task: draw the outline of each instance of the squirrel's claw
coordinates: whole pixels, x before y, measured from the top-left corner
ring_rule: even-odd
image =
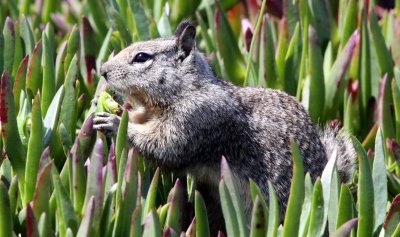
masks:
[[[116,136],[118,129],[120,121],[120,117],[114,114],[106,113],[104,112],[100,112],[95,114],[95,116],[93,120],[93,128],[104,133],[107,137]]]

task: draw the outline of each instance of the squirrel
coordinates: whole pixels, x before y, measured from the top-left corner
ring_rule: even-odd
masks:
[[[248,182],[251,178],[259,187],[268,199],[268,181],[272,182],[276,192],[281,211],[285,211],[290,189],[292,173],[292,160],[290,146],[291,138],[296,142],[303,160],[304,171],[309,173],[314,180],[321,175],[330,155],[336,150],[338,172],[342,182],[349,181],[356,154],[350,139],[344,134],[339,134],[337,128],[326,128],[321,130],[314,126],[303,106],[293,97],[283,92],[269,88],[239,87],[216,77],[206,58],[196,47],[196,28],[190,21],[182,21],[173,36],[134,43],[103,64],[100,71],[112,90],[138,105],[137,109],[129,112],[129,121],[127,131],[128,140],[148,160],[163,168],[176,172],[186,172],[193,176],[197,186],[204,189],[202,193],[206,202],[210,223],[221,221],[222,215],[219,205],[218,185],[220,178],[220,168],[221,156],[225,157],[239,186],[246,213],[249,217],[252,207]],[[93,128],[112,135],[116,134],[120,120],[120,116],[103,112],[95,115]]]

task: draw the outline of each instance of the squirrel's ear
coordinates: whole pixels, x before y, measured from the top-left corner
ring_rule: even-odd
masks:
[[[179,25],[176,30],[175,35],[177,37],[177,41],[178,49],[184,54],[180,57],[186,58],[189,55],[195,44],[195,37],[196,31],[195,27],[191,22],[187,21],[182,21]]]

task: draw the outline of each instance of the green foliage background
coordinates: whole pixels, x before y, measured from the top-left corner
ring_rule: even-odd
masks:
[[[189,236],[209,236],[206,206],[191,177],[177,179],[173,175],[148,166],[134,148],[129,148],[126,140],[127,112],[123,112],[117,139],[109,140],[92,129],[93,113],[100,110],[115,110],[115,103],[102,93],[106,86],[98,74],[100,66],[109,57],[135,41],[170,36],[180,20],[189,18],[197,24],[198,47],[207,54],[217,75],[238,85],[263,86],[283,90],[297,98],[309,112],[313,121],[321,126],[339,123],[354,136],[353,141],[358,153],[357,170],[350,184],[339,183],[334,153],[320,178],[313,184],[309,175],[304,173],[296,144],[291,143],[294,164],[291,194],[283,225],[280,225],[279,212],[273,186],[269,188],[269,200],[265,200],[256,185],[249,181],[253,205],[251,222],[247,225],[238,193],[226,160],[222,159],[219,191],[228,236],[320,236],[327,232],[333,236],[400,236],[400,15],[400,1],[396,0],[394,9],[385,9],[373,1],[337,0],[316,1],[198,0],[36,0],[1,0],[0,5],[0,69],[2,73],[0,87],[0,117],[2,138],[0,142],[3,151],[0,161],[0,236],[176,236],[181,234]],[[101,95],[98,106],[93,105],[90,100]],[[183,210],[187,203],[191,203],[195,211]],[[183,219],[191,220],[188,226]]]

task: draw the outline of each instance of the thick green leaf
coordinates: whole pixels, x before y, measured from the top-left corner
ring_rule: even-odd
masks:
[[[170,194],[170,198],[169,202],[170,204],[166,218],[165,227],[169,227],[171,228],[178,233],[182,232],[181,231],[182,225],[182,217],[183,213],[181,211],[183,208],[183,191],[182,182],[178,179],[177,179],[173,188]]]
[[[44,129],[44,134],[43,143],[45,146],[48,145],[50,139],[55,132],[60,112],[61,106],[62,100],[63,102],[64,90],[64,86],[61,86],[58,90],[53,99],[49,107],[48,108],[46,115],[43,121]]]
[[[307,236],[309,228],[310,220],[310,213],[313,195],[313,191],[314,189],[310,174],[311,173],[307,173],[305,177],[305,194],[304,201],[300,218],[299,235],[300,236]]]
[[[334,29],[330,29],[335,26],[335,25],[329,22],[333,20],[330,13],[327,5],[327,1],[308,1],[310,10],[311,17],[310,17],[312,25],[316,30],[319,39],[321,43],[320,43],[323,48],[326,46],[332,34],[332,31],[336,30]]]
[[[340,192],[338,214],[336,224],[336,228],[338,228],[344,224],[352,218],[353,218],[353,202],[354,202],[350,191],[347,185],[343,184],[342,183]]]
[[[389,79],[392,79],[394,76],[394,70],[392,60],[392,56],[389,50],[387,49],[383,35],[378,22],[377,17],[374,11],[370,11],[370,28],[374,45],[379,65],[381,73],[381,75],[388,74]]]
[[[259,71],[259,77],[265,79],[267,86],[271,88],[276,88],[277,86],[276,64],[275,59],[275,53],[274,42],[272,36],[272,32],[271,25],[267,17],[265,15],[264,19],[264,23],[261,32],[262,39],[260,43],[260,48],[264,50],[260,52],[259,66],[260,64]]]
[[[195,208],[196,232],[196,236],[202,236],[206,237],[210,236],[209,224],[207,216],[207,211],[206,206],[200,192],[196,191],[195,194]]]
[[[15,42],[16,42],[14,25],[10,17],[6,17],[5,24],[3,29],[4,45],[4,50],[3,54],[4,58],[4,71],[10,75],[11,75],[13,70],[14,56]]]
[[[146,221],[145,220],[146,215],[147,216],[151,209],[155,208],[155,203],[157,191],[158,181],[160,173],[160,169],[158,167],[154,174],[147,194],[145,203],[142,216],[143,218],[142,222]]]
[[[172,1],[171,12],[171,21],[175,24],[176,24],[183,19],[193,14],[199,5],[201,1],[199,0],[188,1],[184,0],[174,0],[176,1]]]
[[[294,140],[291,140],[291,149],[293,161],[293,174],[292,182],[290,190],[291,195],[289,197],[284,223],[285,223],[282,234],[283,237],[290,236],[298,236],[299,221],[300,223],[301,208],[304,198],[304,173],[303,162],[300,155],[300,152],[296,143]]]
[[[47,214],[44,212],[40,215],[38,223],[38,228],[39,236],[50,236],[52,233],[51,225],[49,215],[45,215]]]
[[[245,62],[239,48],[233,32],[228,22],[225,12],[221,10],[221,6],[217,3],[218,9],[215,14],[215,24],[216,40],[218,51],[222,59],[226,75],[230,80],[237,84],[242,84],[245,78],[245,74],[246,70]]]
[[[121,14],[121,13],[115,10],[113,12],[113,17],[117,28],[120,34],[120,39],[123,41],[121,42],[123,47],[127,47],[128,45],[132,43],[132,38],[130,33],[128,30],[127,22],[126,21]]]
[[[321,180],[318,178],[316,182],[315,182],[312,201],[312,204],[310,212],[310,221],[308,233],[309,236],[318,236],[323,232],[324,232],[325,221],[324,216],[324,200],[322,187]]]
[[[309,39],[308,44],[308,69],[310,78],[309,87],[309,96],[307,105],[308,111],[313,122],[316,123],[321,120],[321,118],[324,106],[325,90],[324,78],[323,67],[322,63],[323,61],[320,42],[318,38],[314,29],[309,25],[308,34]]]
[[[325,78],[325,115],[325,119],[329,119],[329,118],[338,111],[336,109],[338,105],[337,101],[343,94],[345,82],[344,77],[348,66],[352,57],[355,48],[358,41],[359,35],[358,31],[355,31],[351,36],[343,49],[339,54],[335,62],[330,70],[329,74],[327,78]]]
[[[91,196],[87,203],[84,213],[84,215],[79,228],[76,236],[78,237],[95,236],[94,228],[95,228],[99,226],[94,223],[95,217],[95,201],[96,201],[94,196]]]
[[[43,33],[42,36],[42,44],[43,52],[42,59],[43,75],[43,79],[41,99],[41,109],[43,114],[46,114],[56,92],[55,89],[55,82],[56,84],[55,77],[55,69],[53,61],[53,51],[52,51],[50,43],[45,33]]]
[[[39,219],[43,212],[48,214],[49,208],[49,204],[48,200],[50,199],[51,183],[51,172],[52,164],[50,161],[40,172],[38,175],[37,181],[34,194],[32,201],[32,206],[36,219],[40,220]],[[48,218],[46,220],[50,221]]]
[[[30,135],[28,145],[26,165],[25,186],[25,198],[24,200],[26,204],[31,201],[33,197],[35,186],[37,179],[39,162],[43,149],[42,139],[43,137],[43,128],[42,115],[40,107],[40,101],[39,94],[36,94],[32,106],[32,123]]]
[[[165,226],[165,222],[167,214],[169,209],[170,203],[167,203],[161,207],[157,210],[159,218],[161,228]]]
[[[337,200],[337,197],[332,195],[338,195],[337,193],[333,193],[334,189],[338,189],[338,185],[337,181],[335,177],[337,158],[337,149],[331,154],[326,154],[329,155],[329,161],[325,167],[321,177],[321,181],[323,189],[324,209],[323,222],[323,227],[320,234],[323,234],[326,223],[327,217],[328,219],[328,214],[332,214],[332,212],[338,211],[334,209],[330,209],[332,202]],[[334,215],[329,223],[329,230],[331,234],[333,229],[332,225],[335,226],[336,217]],[[334,207],[338,203],[333,203]]]
[[[78,221],[76,216],[74,210],[73,206],[69,198],[69,196],[62,183],[60,177],[54,168],[52,174],[53,172],[52,178],[55,191],[56,200],[57,206],[57,217],[60,217],[57,219],[58,225],[58,230],[61,237],[67,236],[66,235],[68,227],[73,233],[77,233],[78,227]]]
[[[360,41],[361,46],[359,63],[360,71],[360,88],[359,92],[360,94],[361,114],[360,118],[363,120],[367,114],[368,109],[368,105],[371,95],[371,69],[370,38],[367,23],[366,11],[365,8],[362,10],[361,25],[361,43]],[[364,120],[363,124],[367,123]]]
[[[279,217],[279,210],[278,199],[276,193],[272,184],[269,180],[268,182],[269,201],[269,205],[268,224],[268,228],[267,235],[265,235],[269,237],[273,237],[277,236],[278,228],[280,220]]]
[[[288,49],[288,43],[286,38],[286,34],[287,34],[286,28],[282,27],[282,22],[278,25],[280,26],[279,31],[279,39],[277,43],[276,56],[277,73],[278,79],[278,84],[277,88],[282,89],[284,88],[285,82],[285,73],[286,61],[286,57]]]
[[[0,110],[1,131],[5,150],[6,154],[9,159],[14,171],[15,171],[19,178],[20,190],[24,190],[25,184],[25,162],[26,158],[24,149],[18,132],[18,128],[16,119],[17,117],[15,112],[14,99],[11,92],[11,82],[9,76],[5,73],[3,73],[1,79]]]
[[[4,53],[4,37],[1,31],[0,32],[0,68],[1,72],[3,71],[4,67],[4,57],[2,56]]]
[[[128,4],[129,4],[133,19],[132,19],[134,24],[133,39],[140,40],[145,40],[149,39],[150,36],[149,31],[149,24],[148,19],[145,14],[145,11],[142,4],[144,2],[133,0],[129,0]],[[195,6],[198,1],[199,3],[199,0],[192,1],[188,4],[189,3],[185,0],[182,1],[186,3],[186,5],[193,6],[191,7]],[[172,11],[171,16],[172,18],[174,13],[178,11]],[[176,0],[173,2],[178,3],[176,2],[180,2],[183,0]],[[181,11],[184,9],[178,9]]]
[[[290,38],[293,34],[294,34],[296,25],[299,21],[299,15],[298,2],[296,1],[285,1],[284,3],[283,1],[285,11],[283,12],[286,20],[286,24],[285,28],[287,28],[287,31]]]
[[[246,217],[245,217],[243,204],[241,200],[242,200],[240,196],[241,193],[235,182],[235,179],[229,167],[227,160],[223,157],[221,160],[221,178],[225,181],[227,189],[229,190],[229,194],[233,203],[234,208],[236,214],[238,227],[240,236],[244,236],[242,237],[248,236],[248,231],[246,225]],[[224,217],[226,217],[225,214]]]
[[[72,168],[72,184],[73,190],[72,195],[72,199],[74,207],[76,213],[80,213],[85,210],[83,208],[85,202],[86,186],[87,183],[86,172],[84,165],[86,156],[84,156],[82,150],[84,146],[82,146],[79,138],[77,138],[71,150]]]
[[[157,214],[155,210],[153,208],[150,212],[150,213],[146,218],[144,225],[143,237],[160,237],[161,235],[161,231],[160,222]]]
[[[41,63],[42,59],[42,44],[40,39],[33,50],[32,54],[30,58],[26,81],[26,91],[29,96],[29,97],[33,98],[39,89],[41,89],[42,85],[42,67]]]
[[[113,236],[128,236],[130,232],[129,228],[130,228],[131,217],[133,212],[135,208],[138,204],[137,195],[139,191],[140,187],[138,184],[138,173],[137,154],[133,148],[131,148],[128,154],[128,158],[126,162],[125,170],[122,182],[121,191],[121,199],[119,209],[117,210],[115,226],[114,224]]]
[[[103,143],[101,139],[97,139],[90,161],[90,165],[87,180],[85,199],[85,204],[82,210],[82,215],[87,210],[88,210],[86,206],[89,205],[91,197],[94,197],[94,210],[93,217],[91,217],[91,224],[90,229],[91,227],[90,233],[93,233],[94,237],[98,235],[99,225],[101,221],[103,198],[103,159],[104,161],[103,154]]]
[[[395,136],[395,130],[393,126],[394,125],[392,116],[391,115],[392,106],[391,83],[392,79],[387,75],[389,74],[385,74],[381,80],[380,82],[379,91],[377,112],[376,117],[380,127],[382,130],[382,134],[384,139],[389,138],[394,138]]]
[[[75,57],[77,61],[80,58],[76,55],[79,55],[80,40],[79,29],[75,24],[69,36],[67,43],[66,49],[66,53],[63,66],[64,68],[64,72],[67,74],[73,64],[78,63],[76,62],[72,62]],[[65,79],[68,80],[68,78]]]
[[[65,93],[63,99],[60,112],[60,117],[59,121],[64,124],[68,135],[71,139],[75,139],[75,134],[77,117],[76,102],[76,95],[75,86],[78,70],[78,58],[76,54],[72,60],[65,79],[64,86]]]
[[[400,71],[397,70],[395,80],[392,80],[392,83],[391,83],[394,107],[395,117],[396,136],[396,140],[399,141],[400,141]]]
[[[31,56],[32,56],[33,51],[35,46],[35,43],[33,34],[32,29],[28,20],[26,16],[23,16],[21,21],[20,30],[20,34],[24,42],[25,46],[25,53]]]
[[[122,114],[118,130],[116,140],[115,152],[116,160],[117,165],[121,164],[120,163],[121,158],[123,149],[126,149],[127,145],[127,138],[128,118],[128,111],[126,110],[124,110]]]
[[[300,72],[300,68],[302,48],[302,41],[299,24],[297,24],[294,32],[290,41],[285,57],[284,62],[280,60],[280,56],[279,54],[278,59],[282,63],[280,66],[284,64],[283,68],[284,72],[281,72],[281,76],[283,76],[283,81],[281,81],[284,90],[291,95],[296,95],[296,89]],[[286,50],[283,48],[287,46],[282,46],[281,50]],[[284,40],[281,40],[280,43],[284,43]],[[279,51],[282,52],[284,51]]]
[[[267,219],[265,207],[260,199],[261,198],[257,195],[254,202],[252,212],[250,234],[251,237],[258,237],[265,236],[267,231],[266,220]]]
[[[10,207],[10,202],[6,187],[2,181],[0,181],[0,236],[3,237],[7,237],[12,236],[12,234],[13,226],[11,221],[12,219],[12,213]]]
[[[357,21],[356,21],[358,9],[357,8],[357,1],[348,1],[348,3],[346,7],[345,16],[343,24],[343,27],[340,42],[340,49],[343,49],[354,31],[356,30],[356,25]]]
[[[85,73],[83,73],[84,79],[85,84],[90,93],[93,93],[95,89],[94,80],[94,78],[91,71],[96,69],[96,56],[97,52],[96,51],[97,47],[96,46],[95,35],[91,26],[88,19],[84,16],[83,18],[82,16],[81,36],[82,40],[82,48],[83,54],[80,56],[83,57],[84,63]]]
[[[141,217],[142,213],[141,209],[141,205],[140,205],[136,207],[132,214],[132,216],[130,226],[130,235],[131,237],[142,236],[142,224]]]
[[[375,156],[373,162],[373,168],[372,172],[374,195],[374,200],[375,220],[374,231],[376,231],[379,226],[383,223],[386,213],[386,207],[388,199],[387,188],[387,181],[385,165],[385,160],[383,139],[382,132],[380,128],[377,133],[375,144]]]
[[[21,21],[16,21],[14,24],[15,37],[14,52],[14,57],[12,71],[12,76],[15,76],[18,70],[18,68],[23,58],[26,54],[25,55],[24,49],[22,44],[21,35],[20,29]]]
[[[15,107],[18,112],[20,108],[20,98],[21,90],[25,90],[26,84],[26,79],[27,69],[28,65],[29,55],[26,55],[21,62],[18,68],[14,81],[13,91]]]
[[[88,4],[90,13],[93,18],[92,24],[93,23],[96,30],[96,32],[100,33],[101,36],[104,36],[106,34],[108,26],[108,19],[106,12],[106,8],[107,6],[102,2],[100,5],[98,0],[88,0],[87,3]]]
[[[358,221],[357,236],[372,236],[374,227],[374,209],[371,208],[371,204],[374,203],[374,190],[369,187],[373,187],[372,173],[369,161],[366,153],[362,146],[358,140],[354,138],[353,143],[358,154],[359,160],[359,169],[358,192]]]
[[[236,215],[235,208],[233,202],[226,184],[223,178],[220,182],[219,185],[219,192],[221,200],[221,205],[226,227],[227,235],[230,236],[239,236],[239,232],[238,219]]]
[[[57,7],[60,3],[59,0],[44,0],[42,14],[41,16],[42,22],[46,22],[50,21],[50,17],[52,13],[54,13]]]
[[[105,201],[103,205],[104,206],[104,210],[102,216],[101,222],[99,228],[100,228],[99,235],[101,237],[111,236],[112,227],[114,223],[112,219],[114,213],[114,209],[113,211],[112,206],[113,198],[115,194],[115,188],[114,190],[110,190],[106,195],[105,193]]]
[[[399,222],[400,224],[400,194],[398,194],[392,201],[392,203],[389,208],[387,215],[385,219],[383,227],[385,230],[385,237],[388,236],[394,236],[396,235],[391,235],[395,232],[397,232],[397,226]]]
[[[96,67],[97,71],[100,71],[100,67],[103,62],[106,61],[109,53],[110,43],[110,41],[112,33],[112,29],[110,28],[107,33],[107,34],[104,39],[98,54],[96,62]]]
[[[65,72],[66,72],[64,69],[65,60],[67,53],[67,42],[62,42],[64,43],[61,43],[57,52],[56,62],[55,66],[56,72],[56,88],[58,88],[64,84]]]
[[[117,163],[119,170],[118,168],[116,172],[117,174],[117,185],[115,205],[117,208],[121,204],[122,194],[122,186],[125,169],[126,164],[127,162],[128,156],[126,148],[124,148],[121,153],[120,161]]]
[[[350,233],[352,229],[356,226],[358,220],[359,219],[356,218],[352,219],[340,226],[341,227],[337,229],[333,235],[335,237],[346,237],[350,236]]]
[[[262,3],[260,11],[255,28],[253,34],[250,45],[249,53],[247,57],[246,75],[244,85],[247,85],[248,80],[250,83],[251,79],[249,78],[253,77],[254,80],[256,80],[255,76],[251,76],[254,74],[250,72],[254,70],[254,67],[252,70],[253,64],[253,57],[254,49],[256,41],[257,37],[258,39],[260,38],[255,36],[259,35],[261,24],[262,26],[263,15],[266,3],[266,0],[263,0]]]
[[[8,192],[10,203],[10,207],[11,213],[16,213],[17,206],[17,202],[18,202],[20,198],[19,196],[18,183],[18,178],[16,174],[12,179],[11,181],[10,188],[9,186]]]

